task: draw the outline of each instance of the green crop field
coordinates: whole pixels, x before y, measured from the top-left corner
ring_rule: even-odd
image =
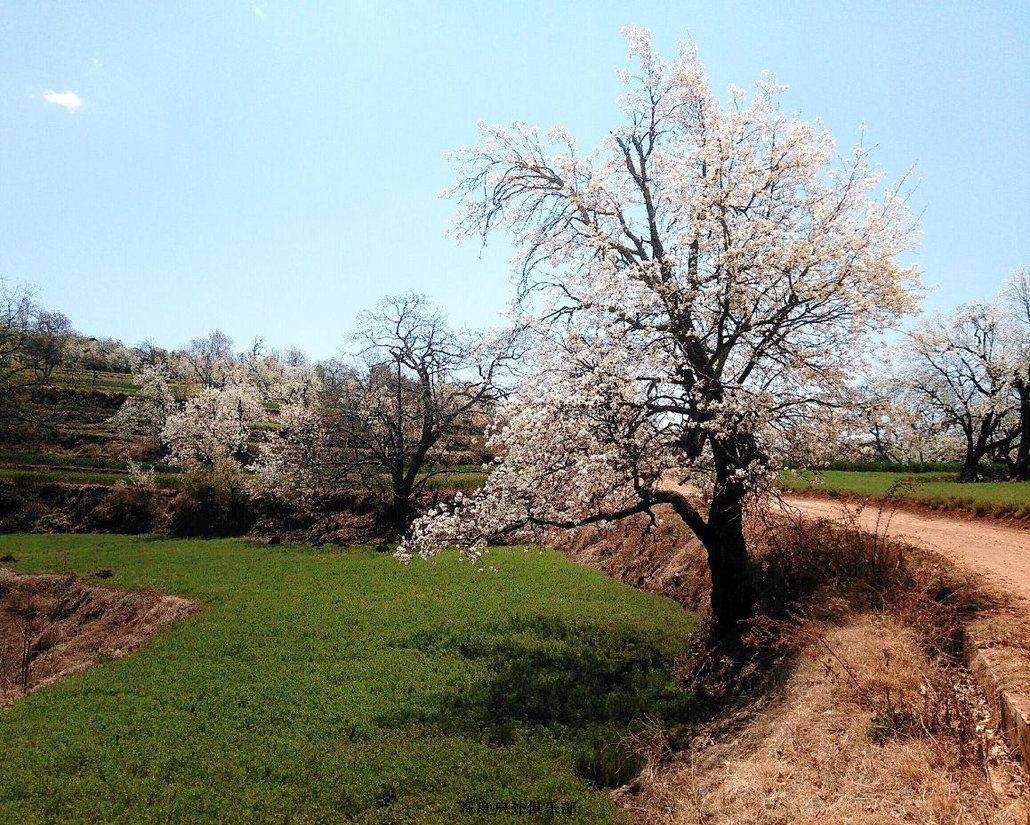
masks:
[[[0,536],[0,554],[13,553],[20,571],[113,569],[113,582],[124,588],[152,587],[202,600],[205,612],[162,629],[142,650],[34,692],[0,715],[0,823],[326,823],[617,822],[618,813],[603,786],[625,782],[632,769],[618,743],[640,718],[667,725],[692,714],[692,698],[674,684],[669,672],[695,627],[695,618],[672,602],[632,589],[554,553],[499,548],[486,557],[494,571],[447,556],[408,565],[366,548],[275,547],[241,540],[180,541],[139,536]],[[553,818],[513,813],[519,803],[556,804]]]
[[[130,476],[126,473],[81,470],[75,469],[25,469],[0,467],[0,479],[15,481],[30,481],[38,484],[55,483],[78,484],[91,484],[111,486],[120,482],[128,483]],[[158,487],[175,488],[182,486],[182,473],[156,473],[154,482]]]
[[[892,495],[898,498],[945,509],[952,508],[968,509],[985,514],[1023,518],[1030,517],[1030,482],[999,481],[964,483],[956,482],[954,474],[944,473],[927,473],[911,474],[892,472],[867,472],[826,470],[818,473],[797,473],[786,470],[781,477],[781,484],[788,489],[799,491],[822,490],[879,499]]]
[[[101,372],[97,375],[95,381],[91,372],[85,370],[67,369],[63,368],[55,371],[51,379],[56,385],[75,389],[84,389],[94,391],[106,391],[119,392],[127,394],[136,394],[140,388],[134,382],[134,376],[129,373],[119,373]]]
[[[427,480],[427,487],[431,489],[446,489],[457,490],[474,489],[484,486],[488,474],[481,470],[469,472],[458,471],[454,472],[446,472],[434,475]]]
[[[0,465],[13,468],[22,467],[34,468],[38,467],[104,469],[127,471],[129,464],[126,460],[108,457],[80,456],[24,451],[0,451]],[[140,462],[140,467],[145,470],[154,469],[160,472],[173,473],[178,469],[171,465],[149,462]]]

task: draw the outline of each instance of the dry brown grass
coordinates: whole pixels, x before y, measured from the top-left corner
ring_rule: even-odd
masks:
[[[701,732],[686,749],[663,765],[654,763],[640,776],[640,793],[620,796],[624,807],[641,823],[781,825],[785,823],[878,823],[893,821],[927,823],[1024,823],[1027,816],[1025,789],[1002,752],[985,752],[982,759],[971,759],[969,745],[958,732],[941,730],[943,709],[954,700],[945,683],[955,679],[929,658],[916,632],[889,615],[869,613],[849,616],[844,625],[812,624],[804,629],[805,641],[795,672],[774,696],[757,704],[727,731],[725,720]],[[952,720],[961,713],[987,729],[990,715],[970,685],[956,686],[965,708],[951,708]],[[908,722],[894,729],[886,720],[891,711]],[[985,764],[995,771],[994,788],[984,771]],[[984,749],[992,748],[989,735]]]
[[[75,575],[27,575],[0,568],[0,705],[10,703],[31,690],[87,668],[100,658],[124,656],[142,646],[162,623],[197,612],[201,607],[193,601],[152,591],[122,591],[100,586]]]

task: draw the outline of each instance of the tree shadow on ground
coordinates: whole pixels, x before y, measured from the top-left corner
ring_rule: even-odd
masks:
[[[672,675],[673,658],[654,644],[625,628],[576,622],[556,617],[517,617],[473,638],[456,638],[443,630],[421,632],[407,643],[422,651],[454,650],[460,657],[485,664],[485,675],[463,691],[441,697],[436,721],[446,732],[479,737],[497,745],[510,745],[520,734],[542,728],[575,745],[578,773],[597,787],[615,787],[626,783],[639,771],[643,761],[620,743],[626,735],[644,723],[662,729],[692,720],[697,706],[690,694],[677,685]]]

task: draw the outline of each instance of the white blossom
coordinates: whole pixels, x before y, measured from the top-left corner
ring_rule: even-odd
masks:
[[[457,236],[487,236],[494,228],[510,232],[520,253],[518,317],[536,336],[526,367],[532,374],[499,417],[492,440],[503,456],[482,492],[418,522],[400,555],[428,555],[455,541],[474,551],[524,525],[585,523],[670,501],[705,543],[713,564],[713,602],[743,594],[746,557],[740,527],[740,509],[749,492],[761,490],[779,463],[800,453],[834,423],[831,411],[871,361],[868,333],[890,325],[915,306],[916,268],[897,263],[916,236],[899,184],[887,188],[861,144],[842,159],[824,127],[784,113],[777,104],[784,87],[765,74],[748,99],[736,88],[724,104],[713,95],[693,44],[685,44],[668,63],[654,52],[646,29],[623,30],[636,68],[621,75],[628,85],[618,104],[624,120],[595,151],[583,154],[563,131],[481,125],[479,145],[453,152],[462,207],[451,230]],[[662,475],[674,466],[707,493],[707,509],[669,492]],[[722,615],[741,610],[746,596]]]

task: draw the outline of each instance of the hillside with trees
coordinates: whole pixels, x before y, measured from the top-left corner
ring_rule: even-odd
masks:
[[[424,296],[408,295],[388,299],[361,317],[351,356],[312,365],[300,351],[266,352],[259,341],[242,353],[218,330],[177,350],[164,350],[147,343],[132,347],[75,333],[65,315],[39,307],[27,288],[5,289],[4,354],[6,388],[0,466],[3,489],[0,527],[6,531],[32,529],[48,532],[99,529],[133,532],[156,530],[188,535],[238,535],[256,527],[268,536],[291,531],[313,540],[359,536],[381,540],[399,536],[412,517],[416,503],[480,482],[487,454],[482,434],[500,388],[512,338],[480,337],[452,330]]]

